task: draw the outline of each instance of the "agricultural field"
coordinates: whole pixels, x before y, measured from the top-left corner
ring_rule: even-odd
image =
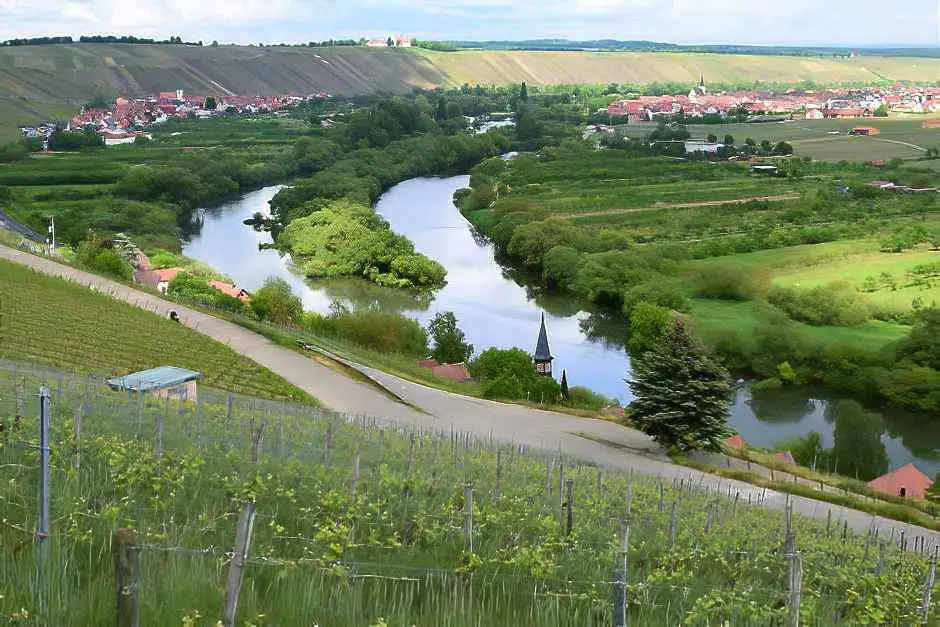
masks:
[[[216,388],[263,397],[312,401],[308,395],[258,364],[190,329],[164,318],[61,279],[44,276],[10,262],[0,261],[0,358],[24,360],[66,368],[78,372],[100,374],[121,374],[163,365],[176,365],[201,372],[205,383]]]
[[[116,576],[112,539],[117,534],[133,541],[138,567],[120,570],[122,584],[135,588],[138,611],[148,625],[213,625],[223,617],[223,595],[237,595],[237,614],[229,624],[409,627],[413,625],[553,625],[577,627],[614,622],[615,598],[624,603],[633,625],[783,624],[799,606],[801,624],[913,624],[940,611],[937,599],[922,607],[931,543],[884,533],[873,518],[870,533],[850,533],[841,520],[820,521],[763,509],[761,490],[704,492],[685,479],[665,481],[604,470],[575,459],[473,440],[462,434],[396,430],[368,420],[351,422],[312,408],[202,391],[197,404],[109,392],[91,380],[20,366],[0,370],[0,415],[9,426],[0,442],[0,498],[5,512],[0,531],[0,616],[62,626],[115,623]],[[51,525],[43,549],[34,544],[40,473],[35,450],[38,401],[35,393],[42,381],[51,384]],[[239,520],[249,520],[250,549],[245,560],[231,559]],[[232,563],[245,564],[241,584],[227,583]]]
[[[154,140],[144,145],[119,146],[83,152],[44,152],[0,166],[0,205],[10,216],[41,233],[54,215],[59,239],[74,245],[83,240],[91,228],[101,237],[123,232],[143,248],[160,248],[179,251],[179,232],[191,227],[194,209],[266,184],[283,181],[293,173],[290,144],[298,136],[309,133],[309,125],[300,120],[265,117],[167,123],[153,131]]]
[[[933,59],[873,58],[851,60],[763,55],[738,55],[680,52],[629,52],[470,50],[451,52],[432,52],[421,50],[413,52],[421,55],[453,85],[470,84],[510,84],[524,82],[534,85],[585,84],[676,82],[693,85],[703,73],[710,83],[735,83],[759,81],[796,83],[809,79],[819,83],[878,82],[885,80],[932,80],[940,61]]]
[[[729,133],[741,144],[747,136],[757,140],[768,139],[774,142],[783,141],[791,143],[796,154],[826,161],[839,161],[843,160],[857,162],[898,158],[909,160],[923,158],[926,149],[940,147],[940,128],[923,128],[923,121],[937,118],[929,116],[888,117],[884,118],[829,120],[805,120],[769,123],[749,123],[721,125],[692,125],[687,126],[694,139],[703,139],[712,132],[720,138]],[[871,126],[879,129],[881,133],[875,136],[849,136],[847,131],[858,126]],[[929,167],[934,161],[916,162],[917,167]]]
[[[863,293],[882,308],[898,311],[908,311],[916,298],[925,306],[940,302],[940,285],[936,279],[940,274],[940,252],[926,245],[899,253],[881,252],[879,241],[859,240],[787,248],[736,255],[732,257],[703,260],[700,264],[729,263],[741,265],[753,271],[769,271],[776,285],[810,288],[843,282]]]

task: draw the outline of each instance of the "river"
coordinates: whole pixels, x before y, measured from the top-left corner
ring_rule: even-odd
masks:
[[[413,241],[417,250],[442,263],[447,270],[447,285],[432,295],[419,297],[397,290],[383,289],[359,280],[308,282],[291,271],[290,257],[273,250],[258,250],[259,243],[271,242],[270,235],[242,224],[256,212],[268,213],[268,202],[281,186],[266,187],[222,206],[202,211],[203,227],[184,244],[184,254],[207,263],[249,291],[260,288],[268,276],[284,277],[303,301],[305,309],[326,314],[335,300],[351,307],[367,307],[404,313],[425,323],[440,311],[454,311],[460,325],[478,352],[490,346],[517,347],[534,352],[540,316],[544,313],[557,378],[565,369],[570,386],[583,385],[626,404],[632,398],[624,381],[629,372],[629,358],[623,347],[623,321],[591,312],[572,299],[544,294],[529,287],[495,261],[492,247],[476,234],[451,201],[454,191],[469,184],[466,176],[451,177],[411,179],[392,188],[381,197],[375,210],[389,221],[393,229]],[[752,445],[767,446],[817,430],[825,447],[832,447],[840,435],[836,453],[844,470],[847,457],[866,460],[876,470],[894,469],[912,461],[931,477],[940,470],[940,425],[932,428],[929,417],[866,411],[853,402],[803,390],[752,391],[743,385],[736,393],[730,423]]]

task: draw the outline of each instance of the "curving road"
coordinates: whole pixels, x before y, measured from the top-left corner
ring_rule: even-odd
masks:
[[[184,324],[248,357],[309,393],[334,410],[354,415],[373,416],[403,424],[443,430],[454,430],[579,457],[603,465],[668,478],[690,478],[712,489],[731,489],[756,500],[762,494],[764,507],[784,509],[786,495],[700,472],[670,463],[659,447],[644,434],[612,423],[457,395],[411,382],[365,366],[357,367],[408,403],[398,402],[369,384],[356,381],[240,326],[43,257],[0,246],[0,258],[21,264],[43,273],[64,278],[110,295],[115,298],[165,316],[173,309],[179,313]],[[855,531],[868,532],[873,516],[862,512],[802,497],[791,497],[796,512],[825,520],[831,510],[833,518],[846,521]],[[895,521],[879,519],[876,523],[882,534],[904,531],[907,537],[924,535],[929,546],[940,546],[940,533]]]

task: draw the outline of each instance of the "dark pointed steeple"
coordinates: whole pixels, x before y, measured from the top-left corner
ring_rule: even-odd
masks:
[[[700,76],[700,80],[699,87],[704,89],[705,85],[703,72]]]
[[[544,317],[544,312],[541,317],[541,322],[534,358],[537,373],[541,375],[551,376],[551,364],[553,357],[550,351]]]

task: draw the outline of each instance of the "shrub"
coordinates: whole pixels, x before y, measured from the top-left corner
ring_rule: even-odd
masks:
[[[293,294],[289,285],[285,280],[273,277],[266,280],[264,287],[256,291],[251,300],[251,308],[255,315],[260,319],[283,325],[292,324],[298,321],[303,312],[301,299]]]
[[[312,333],[342,338],[365,348],[384,353],[393,353],[421,359],[427,355],[428,335],[418,321],[398,314],[374,311],[341,312],[325,316],[315,314],[303,314],[303,327]]]
[[[656,347],[663,338],[672,316],[670,310],[654,304],[643,302],[639,302],[632,310],[630,317],[630,337],[628,345],[631,356],[640,356]]]
[[[583,386],[574,386],[569,388],[568,405],[572,407],[594,410],[599,410],[611,404],[611,400],[600,394],[599,394],[588,388]]]
[[[634,307],[640,302],[644,302],[662,307],[669,310],[682,312],[688,310],[688,302],[677,282],[663,279],[639,284],[626,290],[623,299],[623,312],[629,317]]]
[[[730,300],[751,300],[766,292],[770,284],[770,273],[765,269],[755,269],[733,264],[714,264],[701,268],[695,278],[696,292],[699,296],[706,298]]]
[[[873,307],[857,293],[842,286],[833,285],[828,287],[818,287],[807,290],[796,288],[774,287],[768,295],[767,300],[794,320],[817,326],[853,326],[861,324],[869,320],[873,312]]]

